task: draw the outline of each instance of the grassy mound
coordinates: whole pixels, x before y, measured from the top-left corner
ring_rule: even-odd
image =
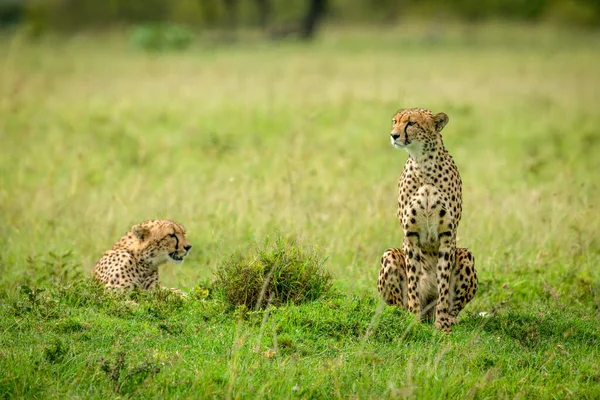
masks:
[[[273,240],[267,239],[262,246],[257,246],[254,254],[244,254],[237,252],[219,266],[215,272],[215,284],[229,304],[234,307],[243,305],[249,308],[263,308],[270,304],[277,305],[286,304],[290,302],[296,304],[317,299],[324,295],[331,287],[331,275],[323,269],[324,258],[319,255],[315,250],[301,247],[295,240],[278,237]]]

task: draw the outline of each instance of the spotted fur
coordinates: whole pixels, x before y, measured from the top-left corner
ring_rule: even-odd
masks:
[[[462,212],[462,182],[456,165],[444,146],[440,132],[449,120],[445,113],[433,114],[427,109],[402,109],[393,118],[393,128],[390,135],[392,144],[407,151],[409,155],[398,184],[398,217],[404,232],[403,249],[389,249],[383,254],[378,282],[378,291],[387,302],[434,321],[437,328],[449,332],[460,311],[473,297],[478,289],[473,254],[466,248],[456,248],[456,235]]]
[[[185,235],[185,228],[180,224],[167,220],[149,220],[136,225],[119,240],[110,250],[106,251],[94,267],[92,272],[94,277],[107,287],[118,288],[138,288],[144,290],[149,290],[159,287],[158,267],[168,261],[180,264],[188,254],[191,247]]]

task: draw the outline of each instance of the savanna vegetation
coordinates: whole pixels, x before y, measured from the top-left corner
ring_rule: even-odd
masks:
[[[501,24],[467,25],[420,23],[415,20],[398,27],[364,28],[326,27],[310,45],[290,40],[270,44],[250,34],[229,44],[197,40],[184,52],[143,52],[124,31],[32,38],[18,31],[0,40],[0,398],[206,398],[597,398],[600,394],[600,246],[599,179],[600,37],[592,31]],[[470,248],[476,256],[480,287],[476,297],[461,314],[452,334],[444,334],[379,301],[375,288],[380,257],[384,250],[403,241],[396,217],[396,183],[407,155],[389,145],[390,117],[400,107],[424,107],[450,115],[442,135],[462,174],[465,210],[459,231],[459,245]],[[161,267],[162,283],[188,292],[185,298],[167,291],[110,295],[87,281],[92,264],[132,225],[148,218],[168,218],[185,224],[193,249],[184,264]],[[247,282],[263,282],[268,273],[279,284],[265,290],[259,307],[238,300],[235,289]]]
[[[220,29],[230,33],[238,28],[245,27],[261,28],[277,37],[299,30],[306,39],[312,36],[313,29],[324,19],[331,23],[358,23],[385,26],[395,23],[406,23],[415,18],[445,20],[457,20],[470,23],[494,20],[508,20],[534,23],[546,22],[573,27],[597,28],[600,24],[600,3],[596,0],[457,0],[450,2],[442,0],[189,0],[121,0],[99,1],[57,0],[6,0],[0,3],[0,26],[18,21],[23,22],[36,34],[51,31],[69,32],[83,30],[95,30],[131,24],[153,24],[165,22],[180,24],[201,29]]]

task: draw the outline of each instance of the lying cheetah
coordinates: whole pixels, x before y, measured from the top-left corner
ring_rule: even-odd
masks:
[[[180,265],[191,248],[185,235],[185,228],[180,224],[166,220],[149,220],[136,225],[128,232],[109,250],[105,252],[103,256],[93,268],[93,274],[95,278],[107,287],[118,288],[139,288],[145,290],[155,289],[159,284],[158,267],[169,260]]]
[[[456,234],[462,211],[462,185],[460,175],[452,158],[445,148],[440,133],[449,120],[445,113],[434,114],[424,109],[402,109],[392,119],[391,144],[410,153],[398,184],[399,191],[397,216],[403,228],[404,238],[402,249],[389,249],[383,254],[378,281],[378,290],[386,302],[408,310],[430,320],[434,319],[436,328],[449,333],[460,311],[474,296],[477,290],[477,278],[474,266],[474,257],[467,248],[456,248]]]

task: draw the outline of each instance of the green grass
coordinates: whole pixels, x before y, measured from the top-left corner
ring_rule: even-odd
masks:
[[[329,29],[312,45],[294,42],[266,43],[250,39],[238,44],[220,45],[201,40],[186,53],[148,54],[133,49],[124,35],[48,37],[33,43],[20,36],[4,37],[0,44],[0,336],[0,397],[57,398],[89,397],[346,398],[597,398],[600,394],[600,212],[600,134],[600,77],[597,33],[514,26],[449,26],[441,30],[410,25],[377,29]],[[464,213],[459,232],[459,245],[470,248],[476,256],[481,289],[461,315],[452,335],[445,335],[403,313],[380,303],[376,293],[378,259],[386,248],[400,245],[403,236],[395,218],[396,182],[407,154],[393,149],[388,140],[392,113],[402,107],[424,107],[450,115],[443,137],[462,174],[464,194]],[[277,232],[306,245],[319,247],[334,281],[334,291],[317,301],[256,311],[244,307],[232,310],[211,284],[213,272],[234,254],[250,254],[256,243]],[[164,292],[112,297],[85,282],[93,263],[132,225],[148,218],[169,218],[185,224],[193,252],[182,266],[168,265],[161,269],[162,283],[191,292],[186,301]]]

